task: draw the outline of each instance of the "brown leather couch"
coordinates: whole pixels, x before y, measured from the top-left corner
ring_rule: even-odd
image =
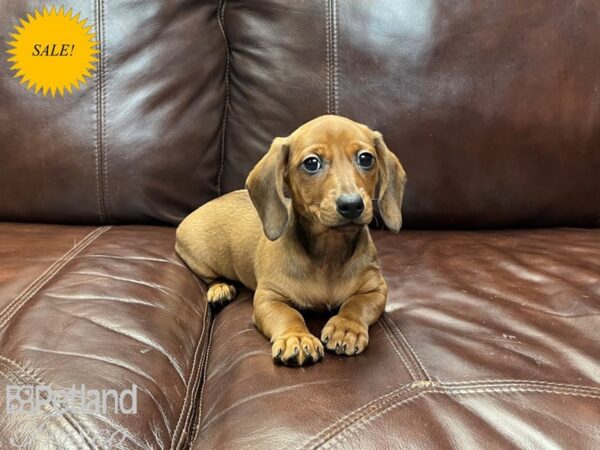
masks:
[[[0,370],[4,386],[87,387],[122,390],[137,386],[137,414],[81,414],[49,404],[38,414],[16,414],[5,407],[10,391],[1,388],[0,448],[254,449],[370,448],[544,448],[591,449],[600,447],[600,210],[600,75],[597,1],[286,0],[63,1],[93,22],[101,43],[101,60],[93,79],[73,96],[46,98],[34,95],[12,77],[6,57],[0,58],[0,220]],[[216,314],[205,305],[205,289],[174,253],[174,225],[201,203],[242,186],[249,168],[265,153],[270,140],[325,112],[348,116],[381,131],[405,166],[409,179],[404,208],[405,228],[398,236],[382,230],[373,232],[390,292],[386,313],[371,330],[370,347],[354,359],[330,354],[318,365],[296,369],[273,365],[269,344],[252,325],[250,291]],[[0,38],[5,42],[19,18],[43,2],[3,1]],[[325,317],[309,316],[309,325],[317,333]]]

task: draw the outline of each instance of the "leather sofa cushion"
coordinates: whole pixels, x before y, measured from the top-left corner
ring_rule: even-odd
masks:
[[[389,147],[399,156],[409,174],[404,207],[406,226],[424,228],[495,228],[549,226],[598,226],[600,222],[600,152],[596,151],[600,145],[597,75],[600,62],[589,56],[600,53],[597,25],[600,13],[595,0],[549,2],[545,0],[476,1],[462,2],[407,0],[331,0],[319,2],[291,2],[287,0],[234,0],[225,2],[224,23],[231,52],[229,72],[229,109],[222,185],[224,192],[242,187],[248,171],[267,150],[274,136],[285,136],[308,119],[327,113],[342,114],[382,131]]]
[[[216,18],[218,2],[108,0],[85,2],[71,0],[60,3],[66,8],[72,7],[93,26],[102,45],[98,69],[80,92],[56,98],[36,96],[12,77],[11,65],[3,55],[0,63],[0,220],[70,223],[123,223],[178,222],[196,206],[218,195],[217,181],[221,158],[221,126],[225,97],[225,76],[226,45]],[[0,35],[7,37],[22,18],[33,12],[31,2],[12,1],[4,4],[0,20]]]
[[[0,371],[3,378],[0,403],[6,405],[6,385],[48,385],[55,389],[85,385],[87,389],[114,389],[119,392],[137,385],[137,414],[68,414],[52,416],[53,409],[42,415],[7,414],[6,407],[0,408],[0,448],[22,445],[26,448],[92,448],[94,442],[106,445],[112,434],[114,448],[163,448],[186,444],[194,415],[211,315],[204,299],[205,289],[174,253],[174,229],[142,226],[104,227],[78,227],[43,225],[4,224],[0,224]]]
[[[269,343],[252,326],[251,296],[248,292],[215,315],[194,448],[354,448],[359,449],[455,446],[479,448],[520,447],[592,448],[597,446],[600,417],[600,347],[598,343],[598,317],[600,313],[600,230],[557,229],[553,230],[474,232],[403,232],[397,236],[387,232],[373,232],[390,293],[385,315],[371,328],[369,348],[355,359],[327,354],[324,362],[306,368],[294,369],[272,365]],[[309,316],[309,327],[318,334],[326,318]]]

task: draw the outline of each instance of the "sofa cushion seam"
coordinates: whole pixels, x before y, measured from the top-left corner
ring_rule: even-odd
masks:
[[[485,379],[481,380],[448,382],[441,383],[445,386],[450,387],[459,387],[473,385],[483,385],[487,386],[496,385],[510,385],[517,384],[521,385],[548,386],[562,388],[572,389],[589,390],[600,393],[600,386],[592,386],[562,383],[538,380],[524,380],[504,379],[506,380],[498,379]]]
[[[468,389],[463,388],[457,389],[447,389],[441,384],[437,384],[444,389],[438,389],[435,387],[426,388],[398,402],[395,402],[381,410],[370,415],[362,421],[358,420],[349,425],[357,425],[354,429],[344,428],[338,429],[337,433],[330,433],[330,437],[323,440],[313,448],[326,448],[338,444],[344,440],[358,432],[371,422],[386,414],[390,411],[412,400],[428,394],[441,394],[449,396],[470,395],[474,394],[515,393],[547,393],[559,395],[568,395],[589,398],[600,399],[600,395],[590,394],[585,394],[578,392],[571,392],[567,389],[558,390],[546,389],[536,389],[523,387],[519,388],[508,389],[500,387],[492,387],[480,389]],[[385,405],[386,401],[382,401],[375,408],[379,408]],[[361,418],[365,418],[364,414]]]
[[[222,196],[222,177],[224,169],[224,165],[226,141],[226,134],[230,104],[230,87],[229,83],[230,71],[230,48],[225,29],[224,21],[225,17],[225,12],[227,0],[220,0],[217,12],[217,19],[224,41],[226,49],[225,74],[225,101],[221,125],[220,159],[220,164],[217,176],[217,195]]]
[[[390,324],[391,322],[390,328],[394,327],[393,328],[399,339],[399,344],[404,347],[406,353],[409,354],[418,371],[420,371],[424,379],[429,381],[432,379],[431,377],[425,368],[418,355],[393,320],[389,320]]]
[[[105,84],[104,61],[104,0],[94,0],[94,9],[99,56],[98,61],[98,69],[96,72],[95,113],[96,111],[95,130],[95,160],[97,201],[99,202],[99,210],[100,222],[103,223],[110,221],[110,216],[107,208],[105,183],[107,178],[105,176],[105,162],[104,121],[104,94]]]
[[[316,441],[315,448],[325,441],[331,436],[339,432],[340,426],[347,422],[352,423],[355,417],[359,417],[363,412],[373,407],[382,402],[386,399],[400,394],[404,392],[409,392],[414,389],[413,387],[413,383],[407,385],[403,385],[376,398],[351,411],[322,430],[309,441],[301,448],[305,449],[310,447],[312,443]],[[336,427],[339,429],[336,431]]]
[[[332,86],[333,114],[339,114],[338,95],[338,15],[337,0],[332,0],[332,12],[331,16],[332,26],[332,60],[333,64],[332,77]]]
[[[194,355],[190,369],[190,374],[187,381],[186,392],[182,406],[173,434],[171,449],[181,448],[180,447],[184,440],[185,432],[184,433],[185,424],[184,422],[180,432],[180,428],[185,411],[186,413],[186,423],[188,420],[189,412],[192,407],[193,397],[192,399],[193,389],[193,378],[196,371],[198,356],[204,337],[206,330],[209,325],[210,316],[209,309],[209,305],[205,304],[203,324],[202,331],[198,339],[195,350]],[[180,436],[177,435],[181,432]],[[189,407],[187,406],[189,402]]]
[[[108,222],[112,222],[112,214],[110,200],[110,196],[108,188],[108,159],[107,136],[106,132],[107,124],[106,112],[107,100],[106,84],[107,82],[106,57],[106,47],[104,41],[106,34],[106,4],[105,0],[101,0],[102,9],[101,12],[101,29],[102,37],[99,39],[101,48],[100,60],[99,62],[102,73],[102,89],[101,93],[102,111],[102,124],[101,135],[103,150],[103,172],[104,205],[106,213],[106,218]]]
[[[397,346],[388,328],[384,314],[378,322],[383,330],[386,337],[390,343],[392,347],[396,353],[400,358],[404,366],[408,372],[412,380],[415,381],[419,379],[419,377],[415,375],[409,363],[409,360],[405,359],[400,345]]]
[[[198,400],[198,414],[194,423],[193,428],[195,428],[191,443],[193,444],[198,436],[202,420],[203,405],[204,395],[204,390],[206,383],[206,376],[208,369],[208,364],[212,342],[213,334],[214,321],[211,321],[210,328],[208,335],[208,341],[205,354],[205,358],[203,367],[202,372],[202,376],[199,399]]]
[[[100,108],[100,87],[102,76],[101,78],[100,70],[97,70],[95,78],[95,84],[94,107],[95,112],[94,127],[94,159],[95,167],[96,195],[99,219],[100,223],[105,223],[105,214],[103,204],[103,191],[101,187],[102,183],[101,176],[102,171],[101,169],[102,161],[101,163],[102,154],[101,143],[99,137],[101,126],[99,123],[101,106]],[[98,35],[98,46],[102,45],[99,34],[100,32],[98,4],[98,0],[94,0],[94,13],[96,25],[96,32]],[[100,67],[100,60],[98,64]]]
[[[326,68],[326,114],[331,114],[331,89],[330,84],[331,78],[330,47],[330,0],[325,0],[325,39],[326,61],[325,70]]]
[[[58,259],[33,281],[10,303],[0,312],[0,329],[7,325],[10,320],[22,307],[25,303],[35,295],[43,287],[61,271],[63,267],[71,261],[81,252],[85,249],[101,235],[108,230],[111,226],[107,226],[97,228],[91,232],[81,241]]]
[[[305,444],[302,449],[317,448],[333,436],[341,432],[345,426],[350,426],[365,417],[366,413],[379,408],[389,402],[392,398],[405,395],[415,390],[424,391],[437,390],[441,389],[445,392],[455,392],[458,396],[462,393],[499,393],[506,392],[511,393],[526,392],[548,392],[566,395],[573,395],[594,398],[600,398],[600,389],[593,387],[555,383],[551,387],[555,389],[536,389],[528,386],[537,386],[546,387],[550,383],[533,380],[506,380],[506,382],[500,380],[492,383],[483,382],[472,387],[456,387],[451,384],[432,381],[417,381],[400,387],[381,395],[347,414],[321,431]]]
[[[205,325],[208,329],[208,331],[202,338],[202,350],[201,359],[198,365],[197,377],[192,390],[190,406],[187,413],[183,428],[185,430],[185,436],[189,437],[187,441],[190,448],[196,431],[194,429],[196,413],[199,407],[198,390],[201,392],[203,385],[203,372],[209,348],[210,340],[209,340],[212,329],[212,311],[207,304],[207,316]],[[205,341],[205,335],[206,337],[206,344]]]

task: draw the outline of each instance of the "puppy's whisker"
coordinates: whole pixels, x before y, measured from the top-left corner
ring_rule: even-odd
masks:
[[[378,220],[377,215],[375,215],[373,216],[375,223],[376,227],[379,228],[380,228],[380,225]]]

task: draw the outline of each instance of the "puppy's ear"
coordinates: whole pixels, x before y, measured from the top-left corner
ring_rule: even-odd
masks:
[[[391,231],[398,233],[402,225],[402,221],[401,208],[404,194],[404,190],[407,179],[406,174],[398,158],[389,150],[382,137],[381,133],[374,131],[374,137],[375,147],[378,153],[379,163],[379,188],[378,199],[379,209],[385,224]]]
[[[285,138],[278,138],[274,139],[268,152],[256,165],[250,173],[246,181],[246,188],[262,222],[265,235],[272,241],[278,239],[284,231],[288,221],[288,212],[284,200],[283,186],[284,170],[287,165],[290,147]]]

